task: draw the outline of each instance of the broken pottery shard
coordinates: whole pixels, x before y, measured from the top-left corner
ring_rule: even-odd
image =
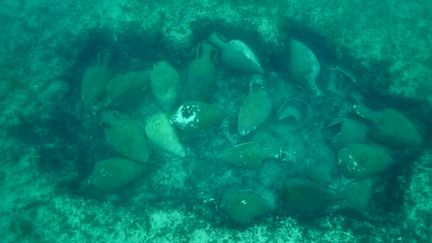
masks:
[[[278,124],[286,128],[287,130],[292,131],[296,130],[304,126],[307,122],[309,118],[310,114],[310,109],[309,104],[305,101],[301,99],[295,98],[290,98],[285,101],[280,108],[276,115],[276,117]]]

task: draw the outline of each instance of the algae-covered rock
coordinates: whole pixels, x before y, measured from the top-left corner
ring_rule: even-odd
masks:
[[[97,54],[97,59],[95,64],[88,66],[84,73],[83,77],[81,81],[81,97],[86,107],[87,108],[91,108],[103,100],[106,94],[106,86],[111,77],[111,72],[109,68],[109,64],[111,57],[111,52],[108,50],[104,50]]]
[[[104,113],[102,119],[107,125],[105,131],[105,135],[108,142],[112,147],[116,151],[124,156],[142,163],[148,162],[149,158],[149,152],[147,144],[147,141],[144,129],[138,122],[132,120],[122,119],[118,117],[111,113]]]
[[[260,167],[265,156],[264,152],[260,145],[254,142],[246,142],[248,143],[243,143],[227,149],[227,150],[223,151],[220,157],[221,160],[232,165],[244,168],[254,169]]]
[[[196,101],[190,101],[192,102],[187,102],[180,106],[174,113],[171,118],[172,123],[178,127],[181,131],[187,134],[196,134],[217,124],[221,122],[224,116],[224,114],[214,105]]]
[[[222,208],[230,220],[234,223],[242,225],[253,223],[256,219],[266,214],[271,208],[269,203],[262,197],[258,194],[252,191],[245,190],[228,191],[224,196],[222,204]]]
[[[272,104],[270,99],[266,91],[262,89],[251,93],[244,99],[239,112],[238,123],[238,128],[239,134],[243,136],[248,134],[253,131],[265,121],[269,116],[271,112],[272,108]]]
[[[178,156],[183,157],[186,155],[186,151],[183,145],[180,141],[175,129],[171,124],[168,116],[164,113],[156,113],[148,118],[146,122],[145,129],[146,134],[149,140],[154,144],[166,151]]]
[[[131,183],[139,177],[143,173],[145,169],[144,165],[134,161],[126,159],[120,158],[111,158],[109,159],[103,160],[96,163],[94,168],[88,180],[89,184],[99,190],[103,192],[115,192]]]
[[[403,114],[396,110],[391,108],[387,108],[377,111],[372,110],[361,104],[354,105],[354,112],[359,116],[373,123],[372,129],[368,132],[368,136],[378,142],[389,147],[400,148],[418,147],[422,145],[422,138],[414,123]]]
[[[151,89],[155,98],[159,104],[162,109],[166,112],[171,112],[178,99],[179,94],[180,90],[180,79],[176,70],[166,62],[163,61],[156,64],[153,69],[150,73],[150,80]]]
[[[208,44],[203,43],[203,44],[198,45],[195,58],[189,65],[187,69],[187,86],[185,90],[188,100],[208,100],[211,92],[214,87],[214,83],[216,76],[216,69],[215,65],[217,53],[217,50],[212,46]]]
[[[134,105],[143,99],[142,98],[146,95],[144,93],[147,88],[149,84],[149,73],[146,71],[131,71],[133,72],[128,72],[115,77],[108,82],[106,89],[106,99],[108,104],[118,107],[128,107]]]
[[[291,211],[301,211],[305,212],[319,210],[323,209],[331,205],[334,201],[334,196],[324,187],[318,184],[312,182],[308,180],[295,178],[291,178],[286,180],[282,188],[281,198],[281,202],[283,206]]]
[[[366,178],[374,176],[379,174],[383,172],[389,168],[394,162],[393,158],[382,148],[375,145],[357,144],[350,144],[341,149],[338,154],[338,163],[341,168],[344,175],[351,178]]]

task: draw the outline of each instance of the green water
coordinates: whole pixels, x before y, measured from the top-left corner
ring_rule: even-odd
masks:
[[[350,1],[346,3],[321,1],[160,1],[156,3],[136,0],[94,1],[4,1],[0,5],[1,82],[0,195],[0,242],[427,242],[431,236],[431,153],[429,141],[431,117],[431,4],[423,1]]]

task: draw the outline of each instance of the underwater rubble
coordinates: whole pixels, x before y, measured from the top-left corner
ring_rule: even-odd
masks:
[[[3,163],[0,173],[3,201],[0,214],[7,219],[0,226],[10,233],[6,241],[53,241],[58,240],[93,241],[97,239],[132,242],[152,241],[199,242],[222,241],[232,242],[315,241],[334,242],[427,240],[431,230],[427,225],[430,208],[427,198],[419,196],[429,194],[430,147],[429,143],[431,96],[412,90],[426,89],[424,83],[401,85],[400,66],[411,67],[406,58],[396,65],[390,49],[382,49],[382,56],[363,50],[358,40],[365,17],[359,17],[355,30],[337,35],[331,17],[337,15],[340,22],[352,14],[355,6],[340,5],[338,12],[323,5],[311,6],[312,2],[254,4],[237,1],[222,4],[197,1],[190,6],[182,1],[168,6],[165,1],[145,5],[137,1],[115,1],[92,12],[101,19],[86,19],[87,24],[72,24],[81,11],[89,11],[87,3],[79,3],[59,25],[74,26],[74,33],[60,32],[71,36],[52,40],[54,29],[42,34],[38,40],[43,44],[50,40],[55,51],[33,48],[27,61],[37,62],[23,67],[31,76],[6,72],[2,77],[3,111],[1,140]],[[46,7],[51,11],[64,11],[70,5],[63,3],[56,7]],[[55,52],[56,60],[42,65],[43,61]],[[37,6],[26,6],[25,12],[40,11]],[[12,64],[2,61],[2,69],[7,70]],[[294,15],[311,8],[305,17]],[[424,70],[424,58],[415,55]],[[330,14],[326,17],[318,13],[323,8]],[[129,15],[129,20],[121,20],[120,14]],[[427,70],[418,75],[415,80],[432,71]],[[173,15],[167,10],[179,8]],[[411,68],[403,76],[413,75]],[[9,2],[9,9],[18,8]]]

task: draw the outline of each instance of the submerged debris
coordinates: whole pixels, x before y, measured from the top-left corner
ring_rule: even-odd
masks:
[[[81,81],[81,97],[85,105],[89,109],[96,105],[103,100],[106,94],[106,86],[110,79],[112,75],[111,71],[109,67],[111,59],[111,51],[106,49],[99,52],[97,56],[96,63],[92,65],[89,65],[85,71]]]
[[[253,52],[250,47],[240,40],[233,40],[226,42],[221,39],[216,33],[212,33],[208,39],[220,49],[221,55],[222,63],[229,68],[235,71],[240,72],[256,74],[263,74],[264,72],[256,56]]]
[[[272,104],[267,92],[263,89],[258,90],[258,91],[250,93],[244,100],[240,108],[238,119],[238,131],[241,136],[247,135],[257,129],[269,116],[272,108]]]
[[[178,100],[180,89],[180,79],[177,72],[171,65],[164,61],[163,61],[156,64],[150,73],[150,86],[154,96],[163,111],[167,112],[171,112],[175,105]]]
[[[2,202],[0,229],[6,242],[103,241],[170,242],[210,242],[219,239],[228,242],[246,242],[252,240],[265,242],[344,241],[428,241],[429,198],[428,156],[416,163],[406,163],[418,157],[410,151],[418,152],[427,144],[428,122],[418,118],[428,113],[430,107],[428,40],[424,9],[418,4],[393,4],[391,9],[384,3],[357,4],[358,14],[353,18],[352,3],[317,1],[305,4],[301,1],[287,4],[276,2],[257,3],[208,1],[186,4],[182,1],[159,2],[117,1],[88,8],[78,1],[71,4],[66,1],[46,7],[33,4],[13,4],[9,0],[2,19],[24,21],[2,21],[4,33],[1,66],[3,73],[16,72],[27,80],[25,89],[11,89],[7,83],[0,84],[4,98],[2,104],[3,157],[1,182],[7,196]],[[370,24],[369,16],[375,16],[378,10],[382,25]],[[46,174],[36,171],[44,162],[53,165]],[[247,84],[251,81],[266,88],[261,90],[248,89]],[[413,100],[404,100],[405,109],[397,104],[400,95]],[[213,31],[224,33],[228,41],[216,35],[206,38]],[[98,56],[96,62],[87,66],[88,55]],[[416,100],[427,99],[427,104],[418,109]],[[411,30],[419,30],[415,41],[411,41]],[[94,195],[83,184],[104,193]],[[91,12],[76,22],[83,9]],[[396,21],[414,16],[420,21]],[[372,107],[356,106],[353,114],[351,106],[364,103]],[[313,220],[301,220],[300,216],[310,216]],[[110,49],[94,55],[93,50]],[[79,96],[87,109],[81,109]],[[82,68],[86,70],[79,85]],[[384,17],[388,8],[391,16]],[[240,230],[233,226],[249,227]],[[20,61],[9,61],[10,56]],[[113,70],[118,74],[111,79]]]
[[[289,73],[293,79],[299,82],[304,82],[305,84],[310,90],[314,95],[318,96],[322,95],[322,91],[318,87],[316,83],[318,75],[320,72],[321,67],[318,59],[312,51],[311,49],[301,42],[293,39],[291,42],[290,48]]]
[[[175,129],[170,122],[168,115],[164,113],[157,113],[147,118],[145,129],[146,134],[149,140],[155,145],[159,147],[168,152],[181,157],[186,157],[186,151],[183,144],[181,143],[179,138]]]
[[[267,213],[271,208],[269,203],[262,197],[258,194],[252,191],[248,190],[236,190],[227,192],[224,196],[221,207],[232,222],[242,225],[246,225],[254,222],[257,218],[261,217]]]
[[[348,145],[339,151],[338,156],[338,163],[342,170],[345,176],[352,178],[367,178],[378,175],[383,172],[387,170],[390,166],[394,164],[394,159],[382,148],[378,146],[362,144],[352,144]]]
[[[420,147],[422,144],[422,137],[415,126],[405,115],[394,109],[388,108],[378,111],[372,110],[361,104],[354,105],[354,110],[357,115],[373,123],[371,130],[368,133],[369,137],[382,144],[388,146],[398,148],[405,148]]]
[[[103,192],[112,193],[117,191],[123,188],[135,180],[143,173],[145,169],[144,165],[134,161],[126,159],[118,158],[109,158],[111,159],[104,160],[97,162],[88,180],[88,182],[90,185]]]
[[[187,134],[196,134],[217,124],[221,122],[224,117],[224,113],[218,109],[215,105],[195,101],[187,102],[181,105],[174,113],[171,118],[171,122],[179,128],[183,132]]]

